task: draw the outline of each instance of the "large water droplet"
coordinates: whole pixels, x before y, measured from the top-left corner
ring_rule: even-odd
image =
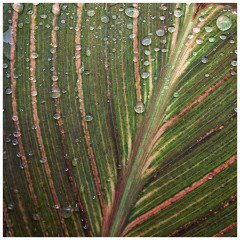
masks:
[[[5,87],[5,94],[8,95],[12,94],[12,88],[11,87],[7,87],[6,89]]]
[[[78,158],[74,157],[76,158],[73,158],[72,162],[72,166],[75,167],[76,167],[78,162]]]
[[[232,23],[231,19],[226,16],[222,16],[218,17],[218,18],[216,22],[216,24],[220,31],[225,31],[231,28],[232,24]]]
[[[51,97],[55,99],[60,97],[60,91],[56,89],[53,89],[51,93]]]
[[[40,161],[40,163],[44,164],[47,160],[45,157],[41,157],[39,161]]]
[[[13,10],[19,13],[21,13],[23,11],[24,5],[21,3],[13,3],[12,6]]]
[[[105,15],[103,16],[101,16],[101,22],[106,23],[110,22],[109,21],[109,17]]]
[[[137,18],[139,15],[139,10],[137,8],[131,7],[129,7],[125,9],[125,14],[129,17],[133,18]]]
[[[152,41],[150,37],[148,36],[142,39],[142,43],[145,47],[146,46],[150,45]]]
[[[59,113],[55,112],[57,113],[54,113],[53,118],[56,120],[60,119],[60,117],[61,117]]]
[[[93,120],[93,116],[92,115],[88,113],[87,115],[86,113],[85,119],[88,123],[89,122]]]
[[[183,11],[179,8],[178,8],[174,10],[174,16],[179,18],[180,17],[183,15]]]
[[[31,53],[31,58],[34,59],[38,58],[38,53],[34,52]]]
[[[12,211],[15,207],[15,204],[13,203],[9,203],[8,206],[8,210]]]
[[[166,31],[162,28],[161,28],[157,30],[156,31],[157,36],[164,36],[165,32]]]
[[[142,102],[138,102],[134,108],[135,112],[139,114],[143,113],[145,111],[145,107],[143,103]]]
[[[67,218],[71,217],[72,213],[72,211],[71,207],[65,207],[67,208],[62,208],[61,211],[63,218]]]
[[[87,13],[88,16],[91,17],[95,15],[95,10],[88,10]]]

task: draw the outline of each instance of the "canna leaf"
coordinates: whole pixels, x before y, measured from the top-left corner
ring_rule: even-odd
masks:
[[[116,3],[53,4],[47,3],[33,4],[5,3],[3,7],[3,83],[4,94],[3,135],[3,192],[4,236],[135,236],[206,236],[236,236],[236,209],[237,155],[236,151],[237,99],[237,16],[235,4],[222,4],[148,3]]]

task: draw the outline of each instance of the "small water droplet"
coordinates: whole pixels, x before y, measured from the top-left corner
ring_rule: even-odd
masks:
[[[75,50],[79,51],[80,49],[81,51],[81,45],[76,44],[78,45],[75,46]]]
[[[220,16],[219,16],[216,22],[216,24],[220,31],[225,31],[231,28],[232,24],[232,22],[230,18],[226,16],[222,16],[224,15]]]
[[[60,95],[60,91],[56,89],[53,89],[51,93],[51,97],[54,99],[59,98],[61,94]]]
[[[12,142],[13,147],[14,146],[18,145],[18,140],[17,139],[13,139]]]
[[[3,69],[4,69],[8,68],[8,64],[7,63],[3,63]]]
[[[176,98],[180,95],[178,94],[180,93],[176,92],[172,95]]]
[[[129,38],[132,39],[135,37],[135,33],[134,35],[133,33],[129,35]]]
[[[5,87],[5,94],[8,95],[12,94],[12,88],[11,87],[7,87],[6,89]]]
[[[231,63],[232,66],[237,66],[237,60],[232,60]]]
[[[87,115],[86,113],[85,119],[88,123],[89,122],[93,120],[93,116],[92,115],[88,113]]]
[[[60,117],[61,117],[59,113],[55,112],[57,113],[54,113],[53,118],[56,120],[60,119]]]
[[[165,32],[166,31],[162,28],[161,28],[157,30],[156,31],[157,36],[164,36]]]
[[[164,16],[160,16],[160,20],[163,20],[161,21],[165,20],[166,17]]]
[[[53,75],[52,77],[52,81],[57,81],[58,80],[58,76],[57,75]]]
[[[174,16],[178,18],[182,16],[183,15],[183,11],[179,8],[178,8],[174,10]]]
[[[134,108],[135,112],[139,114],[143,113],[145,111],[145,107],[143,103],[142,102],[138,102]]]
[[[212,42],[210,43],[215,42],[215,37],[209,37],[209,42]]]
[[[13,136],[16,137],[20,137],[21,136],[21,132],[20,131],[16,129],[13,133]]]
[[[55,3],[54,5],[53,3],[52,9],[52,13],[55,15],[59,15],[60,11],[60,9],[59,4]]]
[[[202,57],[202,58],[201,62],[205,64],[206,62],[207,64],[208,60],[206,57]]]
[[[152,41],[150,37],[148,36],[142,39],[142,45],[147,46],[149,46],[150,45]]]
[[[40,161],[40,163],[44,164],[47,160],[45,157],[41,157],[39,161]]]
[[[95,15],[95,10],[88,10],[87,13],[88,16],[91,17]]]
[[[45,19],[47,18],[47,15],[46,14],[42,14],[41,13],[40,18]]]
[[[31,58],[34,59],[38,58],[38,53],[34,52],[31,53]]]
[[[34,221],[39,221],[40,219],[40,215],[38,213],[34,213],[33,212],[32,217]]]
[[[110,22],[109,21],[109,17],[105,15],[101,16],[101,22],[106,23]]]
[[[175,31],[175,27],[173,26],[169,26],[168,29],[169,32],[172,33]]]
[[[205,25],[205,30],[206,32],[210,32],[214,29],[210,26],[208,25],[206,27]]]
[[[78,158],[74,157],[76,158],[73,158],[72,162],[72,166],[75,167],[77,166],[78,162]]]
[[[233,70],[230,72],[232,76],[236,75],[237,74],[236,71]]]
[[[59,209],[60,207],[60,206],[56,204],[56,205],[53,206],[54,209]]]
[[[12,118],[13,121],[18,121],[18,116],[17,115],[13,115]]]
[[[197,38],[196,43],[200,45],[201,43],[202,45],[203,41],[202,39],[198,39]]]
[[[213,179],[213,174],[210,173],[208,176],[209,181],[210,180]]]
[[[34,96],[32,97],[37,96],[37,92],[38,91],[34,90],[32,91],[31,92],[31,96]]]
[[[127,29],[132,29],[133,28],[133,24],[131,23],[127,23]]]
[[[18,25],[18,26],[20,29],[23,28],[23,23],[21,21]]]
[[[70,207],[65,207],[67,208],[62,208],[61,211],[63,219],[64,218],[70,218],[72,214],[72,208]]]
[[[226,40],[227,38],[227,36],[225,35],[220,35],[220,39],[222,40]]]
[[[12,211],[13,209],[14,211],[15,205],[14,203],[13,203],[9,203],[8,206],[8,210]]]
[[[125,14],[129,17],[133,18],[137,18],[139,15],[139,10],[137,8],[131,7],[127,7],[125,10]]]
[[[147,72],[143,72],[141,75],[142,78],[145,79],[149,77],[149,73]]]
[[[89,56],[91,55],[91,51],[88,47],[86,50],[86,56],[90,57]]]
[[[24,6],[24,4],[20,3],[13,3],[12,6],[13,10],[19,13],[23,12]]]
[[[193,32],[195,33],[199,33],[200,32],[200,28],[199,27],[195,27],[194,29],[193,27]]]

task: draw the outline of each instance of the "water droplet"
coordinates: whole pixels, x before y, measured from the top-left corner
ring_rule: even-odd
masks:
[[[231,19],[226,16],[223,16],[223,15],[219,17],[218,18],[216,22],[216,24],[220,31],[225,31],[231,28],[232,24],[232,23]]]
[[[75,167],[76,167],[78,162],[78,158],[74,157],[76,158],[73,158],[72,162],[72,166]]]
[[[23,28],[23,23],[21,21],[18,25],[18,26],[20,29]]]
[[[166,31],[162,28],[161,28],[157,30],[156,31],[157,36],[164,36],[165,32]]]
[[[194,29],[193,27],[193,32],[195,33],[199,33],[200,32],[200,28],[199,27],[195,27]]]
[[[88,123],[89,122],[93,120],[93,116],[92,115],[88,113],[87,115],[86,113],[85,119]]]
[[[161,21],[165,20],[165,16],[160,16],[160,20],[163,20]]]
[[[109,21],[109,17],[105,15],[101,16],[101,22],[106,23],[110,22]]]
[[[79,51],[80,49],[81,51],[81,45],[76,45],[75,48],[75,50]]]
[[[230,72],[232,76],[236,75],[237,74],[236,71],[233,70]]]
[[[18,121],[18,116],[17,115],[13,115],[12,118],[13,121]]]
[[[21,132],[20,131],[16,129],[13,133],[13,136],[16,137],[20,137],[21,136]]]
[[[91,17],[95,15],[95,10],[88,10],[87,13],[88,16]]]
[[[60,206],[56,204],[56,205],[53,206],[54,209],[59,209],[60,207]]]
[[[12,28],[10,27],[9,26],[8,30],[3,33],[3,53],[6,58],[10,60],[11,60],[11,53],[12,37],[11,39],[12,32]]]
[[[67,208],[62,208],[61,210],[62,216],[63,218],[67,218],[71,217],[72,213],[72,211],[71,207],[65,207]]]
[[[25,4],[19,3],[13,3],[12,6],[13,10],[19,13],[21,13],[23,11],[24,5]]]
[[[41,157],[39,161],[40,161],[40,163],[44,164],[47,160],[45,157]]]
[[[201,43],[202,45],[203,41],[202,39],[198,39],[197,38],[196,43],[200,45]]]
[[[135,112],[139,114],[143,113],[145,110],[144,104],[142,102],[138,102],[134,108]]]
[[[237,112],[237,108],[234,108],[234,111]]]
[[[206,62],[207,64],[208,60],[206,57],[202,57],[202,58],[201,62],[205,64]]]
[[[56,89],[53,89],[51,93],[51,97],[55,99],[60,97],[60,91]]]
[[[131,7],[127,7],[125,10],[125,14],[129,17],[133,18],[137,18],[139,15],[139,10],[137,8]]]
[[[41,13],[40,18],[45,19],[47,18],[47,15],[46,14],[42,14]]]
[[[5,94],[8,95],[12,94],[12,88],[11,87],[7,87],[6,89],[5,87]]]
[[[142,78],[145,79],[149,77],[149,73],[147,72],[143,72],[141,75]]]
[[[34,221],[39,221],[40,219],[40,215],[38,213],[34,213],[33,212],[32,217]]]
[[[150,45],[152,41],[150,37],[146,36],[148,37],[143,38],[142,40],[142,44],[145,46],[149,46]]]
[[[13,203],[9,203],[8,206],[8,210],[12,211],[13,209],[14,211],[15,205],[14,203]]]
[[[133,28],[133,24],[132,23],[128,23],[127,25],[127,29],[132,29]]]
[[[52,81],[57,81],[58,80],[58,76],[57,75],[53,75],[52,77]]]
[[[13,147],[14,146],[18,145],[18,140],[17,139],[13,139],[12,142]]]
[[[209,181],[210,180],[213,179],[213,174],[210,173],[208,176]]]
[[[86,50],[86,56],[90,56],[91,55],[91,51],[88,47]]]
[[[61,117],[59,113],[55,112],[57,113],[54,113],[53,118],[56,120],[60,119],[60,117]]]
[[[206,27],[205,25],[205,30],[206,32],[210,32],[214,29],[210,26],[208,25]]]
[[[31,96],[35,97],[36,95],[37,97],[37,92],[38,91],[35,90],[31,91]]]
[[[34,59],[38,58],[38,53],[34,52],[31,53],[31,58]]]
[[[4,69],[8,68],[8,64],[7,63],[3,63],[3,67]]]
[[[169,32],[172,33],[175,31],[175,27],[173,26],[169,26],[168,29]]]
[[[222,40],[226,40],[227,38],[227,36],[225,35],[220,35],[220,39]]]
[[[180,95],[178,94],[180,93],[176,92],[172,95],[176,98]]]
[[[209,42],[212,42],[210,43],[215,42],[215,37],[209,37]]]
[[[174,16],[179,18],[180,17],[183,15],[183,11],[179,8],[178,8],[174,10]]]
[[[237,66],[237,60],[232,60],[231,63],[232,66]]]
[[[55,3],[54,5],[53,3],[52,9],[52,13],[55,15],[59,15],[60,11],[60,9],[59,4]]]
[[[135,33],[134,35],[133,33],[129,35],[129,38],[132,39],[135,37]]]
[[[149,56],[151,54],[150,50],[145,50],[144,53],[145,55]]]

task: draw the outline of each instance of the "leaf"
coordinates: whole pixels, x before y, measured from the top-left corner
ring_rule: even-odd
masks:
[[[3,206],[5,236],[189,236],[236,236],[236,111],[237,93],[236,80],[237,62],[236,58],[237,24],[236,5],[212,4],[162,4],[158,3],[144,4],[131,3],[107,4],[98,3],[90,4],[15,4],[4,4],[3,24],[4,110],[3,116],[4,136],[3,165],[4,169]]]

